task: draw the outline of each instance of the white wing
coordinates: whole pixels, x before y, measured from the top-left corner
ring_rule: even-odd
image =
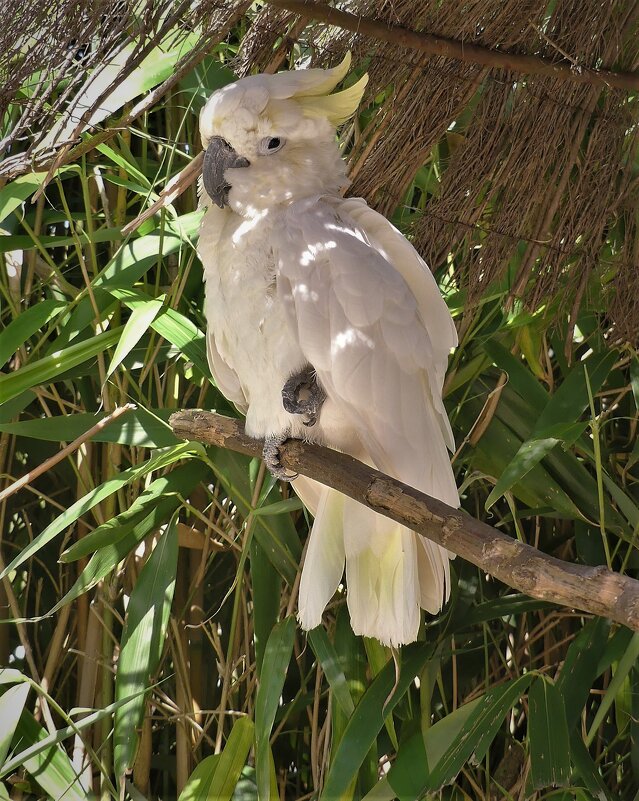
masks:
[[[455,506],[459,502],[445,444],[453,445],[449,425],[441,400],[441,387],[449,349],[454,339],[452,321],[429,271],[406,240],[390,224],[359,201],[345,201],[335,198],[312,198],[292,204],[273,242],[278,266],[278,292],[288,310],[288,320],[306,358],[313,365],[330,398],[345,411],[372,461],[382,470]],[[365,216],[374,223],[370,236],[364,226]]]
[[[216,385],[225,397],[235,405],[242,414],[246,414],[248,408],[248,404],[237,375],[221,356],[218,350],[212,334],[207,330],[206,340],[208,363]]]

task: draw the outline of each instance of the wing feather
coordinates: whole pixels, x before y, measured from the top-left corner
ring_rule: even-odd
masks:
[[[329,396],[343,407],[371,459],[380,469],[455,506],[459,501],[445,445],[452,445],[449,423],[440,397],[448,353],[455,340],[452,321],[430,272],[407,241],[386,220],[388,242],[382,243],[383,227],[373,212],[373,235],[362,223],[370,218],[360,202],[315,198],[291,204],[282,229],[273,237],[278,266],[277,290],[288,311],[288,320],[306,358],[312,363]],[[349,212],[355,208],[359,221]],[[396,234],[403,242],[394,242]]]
[[[213,336],[211,332],[207,330],[206,342],[208,362],[213,377],[216,385],[225,397],[235,405],[242,414],[246,414],[248,407],[248,403],[237,375],[220,354]]]

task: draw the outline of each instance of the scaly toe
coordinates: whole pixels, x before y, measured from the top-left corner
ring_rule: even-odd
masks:
[[[289,437],[290,432],[286,431],[283,435],[271,435],[265,438],[263,449],[262,456],[267,468],[271,474],[280,480],[290,482],[298,477],[297,473],[289,473],[282,465],[280,459],[280,447]]]
[[[310,365],[291,377],[284,385],[282,392],[282,400],[285,411],[303,416],[302,422],[307,428],[315,425],[326,397],[326,393],[317,380],[314,368]]]

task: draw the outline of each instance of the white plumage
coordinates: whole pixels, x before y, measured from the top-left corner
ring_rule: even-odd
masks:
[[[199,250],[205,270],[207,338],[211,370],[221,391],[246,414],[246,432],[255,437],[299,437],[336,447],[455,507],[458,496],[447,452],[454,444],[441,393],[449,352],[456,343],[455,327],[430,271],[408,241],[388,221],[357,198],[344,199],[345,167],[335,140],[335,125],[354,113],[366,80],[340,93],[328,94],[347,73],[349,57],[337,68],[248,77],[221,90],[211,97],[201,115],[201,129],[210,166],[205,166],[203,201],[208,207],[202,223]],[[436,614],[450,593],[449,554],[440,547],[319,483],[300,476],[292,485],[315,517],[300,584],[298,620],[306,630],[317,626],[346,569],[348,606],[354,631],[394,646],[416,639],[422,608]],[[326,395],[317,424],[306,428],[301,415],[285,411],[281,390],[289,378],[311,364]],[[220,144],[230,149],[231,168],[215,167]],[[214,169],[223,170],[223,184],[212,189]]]

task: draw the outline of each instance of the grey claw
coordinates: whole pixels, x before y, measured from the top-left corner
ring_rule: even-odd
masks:
[[[314,368],[309,364],[308,366],[290,378],[285,384],[282,390],[282,400],[284,408],[288,413],[304,415],[303,424],[308,427],[315,425],[326,397],[325,391],[318,382]]]
[[[265,438],[263,449],[262,456],[267,468],[272,475],[281,480],[289,482],[297,478],[299,474],[295,473],[291,474],[281,465],[280,456],[280,447],[289,437],[288,431],[281,435],[272,435]]]

